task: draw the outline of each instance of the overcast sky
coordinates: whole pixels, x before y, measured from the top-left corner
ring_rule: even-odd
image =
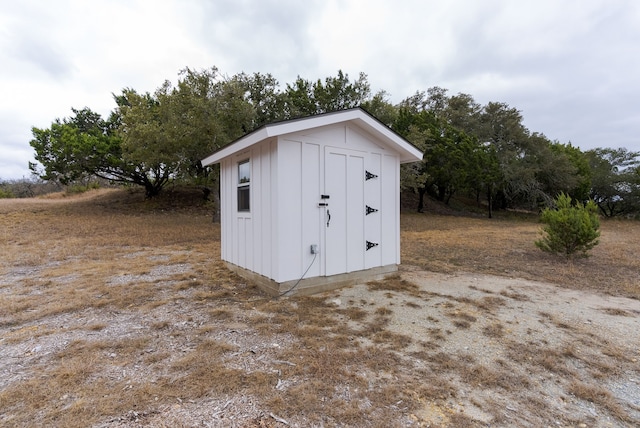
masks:
[[[468,93],[482,104],[492,101],[505,102],[521,111],[528,130],[544,133],[550,139],[573,144],[585,150],[597,147],[623,147],[640,152],[640,1],[632,0],[304,0],[39,0],[0,0],[0,180],[29,177],[28,162],[33,159],[31,127],[48,128],[54,119],[72,115],[71,109],[87,106],[106,117],[115,106],[112,96],[126,86],[141,92],[154,90],[166,79],[176,82],[179,70],[188,67],[198,70],[215,66],[227,76],[243,72],[271,73],[283,86],[299,77],[312,80],[336,75],[341,68],[353,81],[361,71],[367,74],[373,91],[386,90],[394,104],[418,91],[438,86],[448,89],[450,94]]]

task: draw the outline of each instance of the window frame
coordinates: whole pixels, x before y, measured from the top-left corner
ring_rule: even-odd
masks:
[[[250,211],[250,205],[251,193],[250,189],[251,185],[251,166],[250,159],[244,159],[236,163],[238,175],[237,182],[237,211],[245,213]],[[248,169],[244,170],[245,164]]]

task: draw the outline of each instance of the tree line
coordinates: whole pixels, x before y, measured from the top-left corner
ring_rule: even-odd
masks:
[[[89,108],[72,109],[72,115],[61,120],[57,119],[46,129],[32,128],[35,159],[29,166],[33,173],[45,180],[71,184],[93,177],[143,186],[148,197],[156,196],[169,182],[186,182],[209,188],[216,183],[216,169],[201,166],[200,159],[247,133],[269,123],[360,106],[419,148],[424,154],[423,161],[402,166],[401,186],[418,194],[417,211],[422,211],[426,195],[448,204],[454,194],[472,197],[492,215],[493,210],[510,208],[539,209],[550,205],[558,195],[565,194],[577,201],[594,200],[603,216],[637,215],[640,211],[640,153],[623,149],[600,148],[584,152],[571,144],[551,140],[542,133],[529,131],[524,125],[521,112],[505,103],[494,101],[482,106],[469,94],[450,95],[445,88],[433,87],[407,97],[398,104],[391,103],[385,91],[372,92],[366,74],[360,73],[355,80],[339,70],[337,75],[313,81],[300,77],[282,87],[272,75],[259,73],[225,76],[215,67],[200,71],[187,68],[180,72],[176,84],[166,81],[152,93],[126,88],[114,96],[115,108],[106,119]]]

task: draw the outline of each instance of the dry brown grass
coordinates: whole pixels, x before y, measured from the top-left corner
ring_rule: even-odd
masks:
[[[526,302],[529,297],[515,291],[494,292],[477,288],[485,296],[455,299],[425,291],[398,276],[368,284],[369,291],[400,300],[395,306],[354,299],[338,307],[325,295],[273,301],[226,269],[219,260],[219,231],[206,206],[179,210],[176,199],[144,202],[139,194],[116,191],[101,191],[72,198],[0,203],[0,422],[0,426],[193,426],[238,406],[233,423],[238,426],[280,426],[279,417],[301,426],[410,426],[428,422],[433,426],[487,426],[452,403],[465,401],[490,417],[491,425],[510,426],[509,400],[525,410],[524,424],[551,420],[541,409],[558,397],[530,397],[538,382],[556,383],[566,396],[593,403],[617,421],[632,423],[629,410],[598,384],[615,380],[623,373],[634,373],[634,356],[586,330],[541,311],[543,324],[575,339],[575,343],[522,342],[511,337],[510,326],[494,318],[498,312],[512,303]],[[489,220],[406,214],[402,215],[403,263],[437,271],[465,271],[540,279],[568,287],[595,290],[638,298],[639,261],[630,255],[640,254],[640,227],[635,223],[603,222],[602,243],[590,259],[569,265],[540,253],[533,245],[538,225],[529,221],[503,219]],[[396,312],[406,310],[432,312],[419,340],[391,329]],[[504,353],[479,355],[455,347],[456,334],[472,335],[479,341],[505,343]],[[611,307],[603,311],[608,315],[629,318],[637,315]],[[574,426],[582,422],[551,411],[555,420]],[[183,419],[192,413],[201,416],[186,423]],[[488,390],[493,399],[478,395]],[[438,417],[424,413],[433,408]]]
[[[579,398],[606,408],[610,413],[619,419],[629,423],[636,422],[632,420],[622,406],[614,399],[609,391],[599,385],[595,385],[592,383],[586,383],[578,381],[573,381],[569,387],[569,392]]]
[[[499,322],[493,322],[483,328],[483,334],[484,334],[489,337],[499,338],[504,336],[504,326]]]
[[[403,279],[398,275],[391,275],[383,281],[370,281],[367,285],[370,290],[384,290],[400,292],[413,296],[417,296],[419,297],[423,295],[417,285]]]
[[[533,243],[539,236],[540,225],[533,218],[505,218],[487,219],[406,213],[401,217],[402,251],[403,264],[416,265],[428,270],[448,273],[459,271],[475,272],[550,282],[565,287],[602,292],[636,298],[640,298],[640,222],[612,220],[601,222],[601,233],[600,244],[593,249],[591,257],[568,262],[540,251]]]

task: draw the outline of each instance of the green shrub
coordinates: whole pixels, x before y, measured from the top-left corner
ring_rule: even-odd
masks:
[[[541,250],[554,254],[563,255],[568,258],[577,255],[587,258],[589,250],[599,243],[598,239],[600,235],[599,228],[599,221],[597,213],[597,206],[592,200],[584,205],[578,202],[573,206],[571,198],[563,193],[555,201],[557,209],[546,208],[541,215],[541,222],[547,225],[542,228],[542,238],[534,243]]]
[[[10,191],[12,190],[0,188],[0,199],[7,198],[13,198],[16,196]]]
[[[67,186],[66,191],[66,193],[70,195],[73,194],[79,194],[84,193],[90,190],[92,190],[100,188],[100,184],[97,182],[93,181],[86,184],[75,184]]]

